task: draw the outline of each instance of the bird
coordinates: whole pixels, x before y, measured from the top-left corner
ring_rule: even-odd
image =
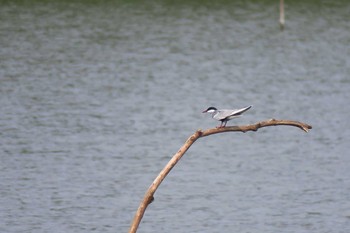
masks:
[[[218,110],[218,109],[214,107],[210,107],[203,111],[202,113],[210,113],[212,114],[212,118],[216,120],[221,121],[221,125],[216,128],[221,128],[225,127],[228,121],[234,118],[238,117],[243,113],[251,108],[253,106],[249,106],[239,109],[224,109]]]

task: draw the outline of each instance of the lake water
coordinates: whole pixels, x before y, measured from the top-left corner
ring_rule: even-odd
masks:
[[[280,32],[278,22],[278,1],[219,1],[215,3],[208,1],[108,1],[104,4],[97,1],[22,1],[2,1],[0,9],[0,178],[0,232],[18,232],[127,232],[136,210],[145,192],[159,172],[189,136],[197,130],[214,127],[219,124],[200,112],[211,105],[221,108],[236,108],[253,105],[244,117],[231,121],[228,125],[253,123],[271,118],[297,120],[313,125],[313,129],[308,134],[294,127],[268,127],[255,132],[219,134],[198,140],[166,178],[155,195],[155,201],[148,207],[138,232],[245,232],[249,233],[320,232],[350,233],[350,158],[349,154],[350,122],[350,5],[348,1],[299,1],[286,4],[286,29]]]

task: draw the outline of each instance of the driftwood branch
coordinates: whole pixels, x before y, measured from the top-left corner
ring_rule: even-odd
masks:
[[[219,133],[239,131],[238,132],[256,131],[260,128],[271,126],[285,125],[290,126],[294,126],[299,128],[306,132],[313,128],[312,126],[298,121],[283,120],[269,119],[271,120],[262,121],[254,124],[241,126],[235,126],[219,128],[214,128],[202,131],[203,130],[197,130],[194,134],[190,136],[181,148],[180,148],[166,165],[153,182],[146,192],[142,201],[140,204],[129,229],[129,233],[135,233],[137,230],[143,216],[147,207],[154,199],[154,194],[162,182],[171,170],[195,141],[200,138]]]

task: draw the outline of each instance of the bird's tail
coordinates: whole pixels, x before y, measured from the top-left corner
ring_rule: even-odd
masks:
[[[240,109],[239,109],[235,115],[236,116],[238,116],[242,114],[248,110],[253,106],[251,104],[250,106]]]

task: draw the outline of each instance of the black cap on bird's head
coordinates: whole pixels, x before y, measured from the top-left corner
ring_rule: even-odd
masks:
[[[209,107],[209,108],[203,111],[202,113],[211,112],[213,112],[217,110],[215,107]]]

